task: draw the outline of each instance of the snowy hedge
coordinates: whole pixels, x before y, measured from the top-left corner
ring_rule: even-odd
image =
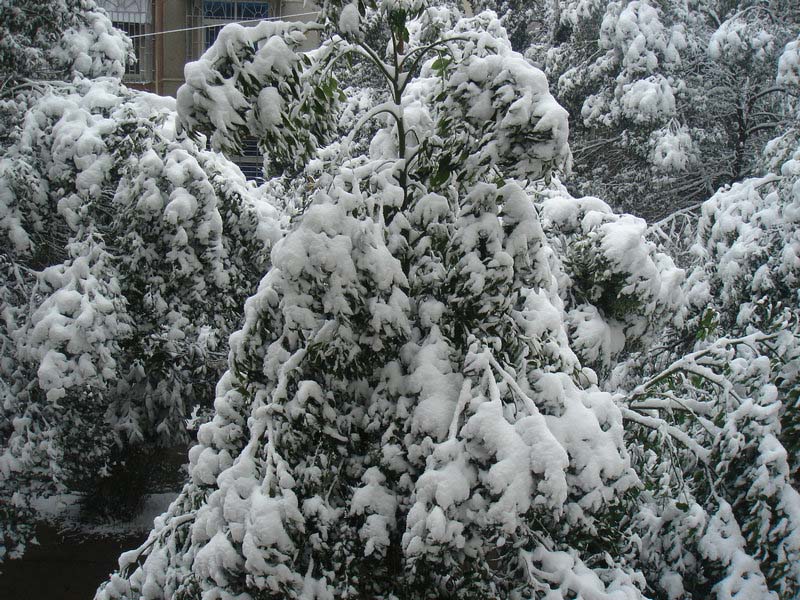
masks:
[[[62,489],[93,490],[99,480],[122,467],[129,449],[181,444],[189,438],[184,421],[196,405],[210,406],[215,384],[225,360],[227,335],[240,323],[240,306],[267,267],[270,247],[281,234],[276,210],[268,202],[257,200],[235,165],[174,135],[174,103],[156,96],[130,91],[114,79],[77,79],[71,83],[41,83],[38,90],[15,97],[26,117],[10,133],[11,141],[0,161],[0,245],[2,249],[2,360],[2,418],[0,426],[0,490],[5,501],[18,493]]]

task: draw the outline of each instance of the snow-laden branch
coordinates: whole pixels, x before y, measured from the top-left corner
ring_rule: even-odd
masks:
[[[706,417],[712,415],[716,401],[703,402],[689,398],[678,398],[671,392],[653,392],[653,388],[679,374],[696,376],[720,389],[725,396],[735,399],[740,406],[743,401],[735,389],[732,381],[714,370],[713,366],[723,367],[709,356],[715,351],[735,346],[744,345],[752,347],[775,338],[779,334],[766,334],[760,331],[749,335],[736,338],[722,338],[705,348],[687,355],[673,362],[670,366],[633,389],[631,393],[619,403],[623,418],[655,430],[662,431],[689,449],[703,462],[707,463],[710,451],[703,447],[683,431],[659,417],[644,413],[641,411],[681,411],[689,414],[712,436],[718,435],[721,429]]]
[[[358,131],[363,127],[365,123],[379,115],[385,113],[390,114],[398,125],[401,123],[402,119],[400,112],[400,107],[395,103],[390,101],[378,105],[372,108],[368,111],[359,119],[346,139],[345,146],[349,147]]]
[[[689,354],[674,362],[666,369],[634,388],[628,397],[630,403],[639,397],[646,396],[650,389],[679,373],[687,373],[698,376],[722,388],[727,392],[735,393],[730,382],[724,377],[699,362],[713,352],[722,348],[740,345],[752,346],[776,338],[778,334],[766,334],[761,331],[737,338],[721,338],[706,348]]]
[[[499,363],[489,350],[485,351],[490,364],[516,394],[523,402],[531,415],[538,415],[539,411],[534,401],[524,392],[516,381]]]
[[[692,451],[704,464],[708,464],[711,451],[703,447],[682,430],[668,423],[663,419],[641,414],[631,409],[624,406],[620,406],[620,410],[624,419],[634,422],[654,430],[659,431],[668,435],[679,442],[688,449]]]
[[[169,525],[165,528],[161,530],[153,530],[146,541],[137,548],[122,553],[119,558],[118,562],[120,573],[124,575],[134,565],[139,566],[141,557],[146,555],[153,546],[167,535],[175,532],[180,527],[193,522],[196,516],[196,510],[192,512],[175,516],[169,521]],[[175,502],[183,498],[182,493]]]

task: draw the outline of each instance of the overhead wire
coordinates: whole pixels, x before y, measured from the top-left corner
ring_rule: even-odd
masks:
[[[234,23],[241,24],[256,23],[264,21],[270,21],[288,19],[294,19],[298,17],[313,16],[319,14],[319,10],[310,12],[287,15],[276,17],[270,17],[238,21],[221,20],[215,23],[207,25],[169,30],[151,32],[127,36],[132,39],[142,38],[152,36],[191,31],[222,27],[226,25]]]

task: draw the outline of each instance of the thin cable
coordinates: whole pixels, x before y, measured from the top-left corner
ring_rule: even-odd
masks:
[[[128,35],[129,38],[133,39],[166,34],[190,31],[206,29],[218,27],[223,27],[229,24],[235,23],[239,24],[256,23],[263,21],[283,20],[283,19],[308,16],[317,15],[319,11],[303,13],[282,16],[239,21],[226,21],[208,25],[178,29],[153,32],[134,35]]]

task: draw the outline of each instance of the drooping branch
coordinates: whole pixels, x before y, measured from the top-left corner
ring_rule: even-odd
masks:
[[[628,398],[629,402],[633,402],[637,398],[648,395],[649,390],[679,373],[691,373],[735,394],[731,388],[731,384],[724,378],[705,365],[699,363],[699,361],[714,351],[727,347],[741,345],[752,346],[775,338],[778,334],[766,334],[759,332],[737,338],[722,338],[706,348],[689,354],[674,362],[666,369],[634,388]]]
[[[651,429],[665,433],[693,452],[704,464],[708,464],[711,451],[703,447],[682,430],[670,424],[665,420],[660,418],[642,414],[624,406],[620,406],[620,410],[624,419],[644,426]]]

